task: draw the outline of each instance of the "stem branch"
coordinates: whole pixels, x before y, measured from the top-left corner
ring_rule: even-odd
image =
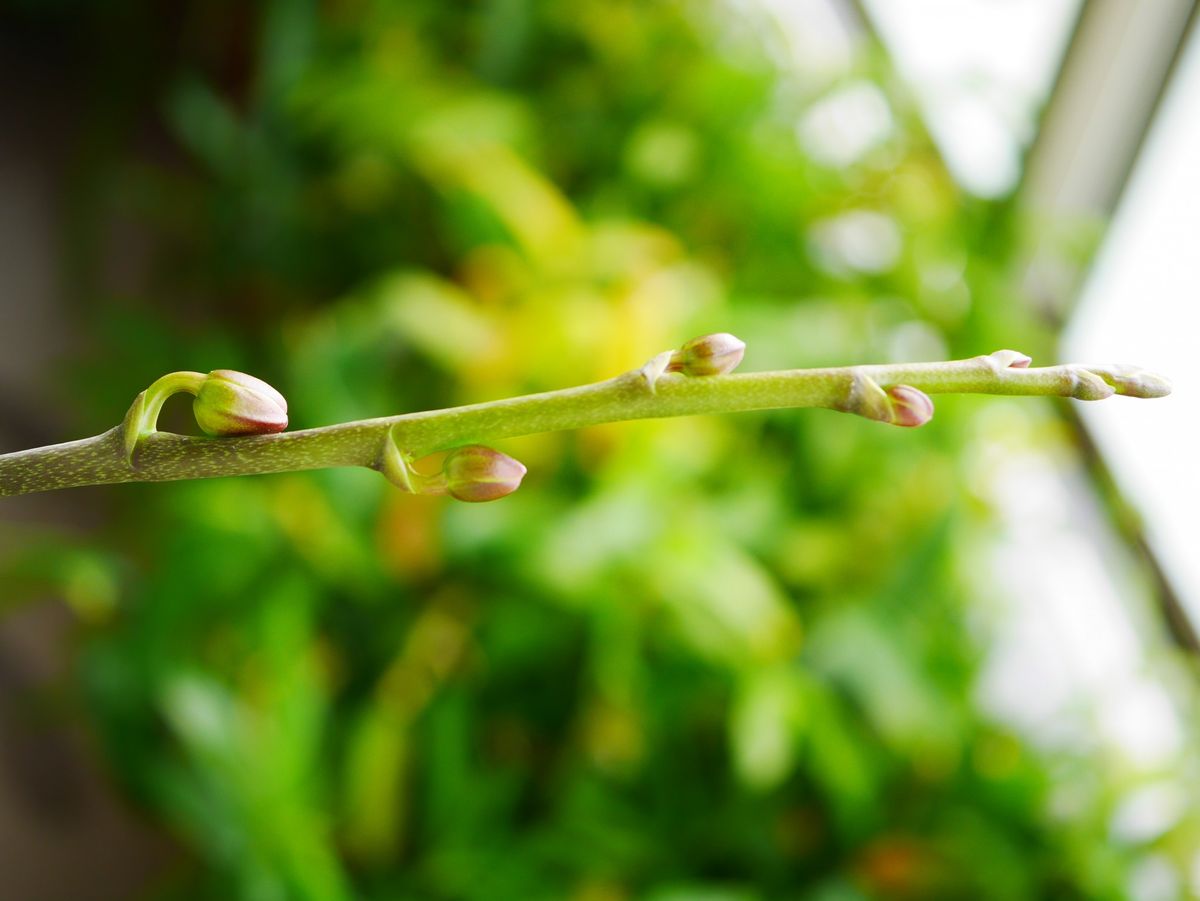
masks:
[[[823,407],[879,418],[878,410],[864,407],[869,391],[903,384],[924,392],[1063,396],[1091,400],[1117,393],[1151,397],[1169,393],[1169,385],[1159,377],[1131,367],[1066,365],[1025,369],[1028,358],[1011,351],[952,362],[862,366],[693,377],[637,370],[594,384],[478,404],[340,424],[301,431],[232,438],[198,438],[158,432],[144,435],[131,463],[120,426],[92,438],[0,456],[0,497],[86,485],[160,481],[267,473],[345,466],[383,467],[390,442],[410,459],[466,444],[485,444],[500,439],[626,420],[784,408]]]

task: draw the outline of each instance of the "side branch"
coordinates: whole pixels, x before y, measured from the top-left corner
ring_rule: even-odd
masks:
[[[689,342],[689,356],[658,356],[645,367],[599,383],[473,405],[360,421],[301,431],[234,437],[198,438],[154,431],[140,420],[132,442],[127,423],[93,438],[0,456],[0,497],[86,485],[141,481],[151,482],[350,466],[378,468],[407,490],[421,490],[407,463],[434,452],[525,435],[627,420],[785,408],[824,407],[899,425],[921,425],[933,412],[927,394],[958,393],[1061,396],[1093,401],[1117,394],[1154,398],[1170,392],[1166,379],[1133,367],[1066,365],[1027,369],[1029,358],[1010,350],[953,362],[863,366],[722,375],[741,359],[717,342],[714,348]],[[493,464],[484,454],[465,455],[457,468],[482,484],[495,484],[495,473],[473,470]],[[426,493],[450,493],[469,500],[483,491],[426,479]],[[515,468],[496,462],[504,472],[515,473]]]

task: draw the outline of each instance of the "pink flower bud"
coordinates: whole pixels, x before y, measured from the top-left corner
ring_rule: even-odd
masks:
[[[1028,355],[1009,349],[1002,349],[994,352],[987,357],[995,369],[1027,369],[1033,360]]]
[[[215,370],[207,375],[200,384],[193,403],[194,414],[201,429],[208,434],[216,436],[233,436],[280,432],[288,427],[287,402],[282,395],[267,383],[250,375],[230,370]]]
[[[446,458],[443,468],[448,493],[459,500],[471,502],[483,502],[498,499],[517,490],[527,470],[520,462],[504,454],[484,446],[465,446],[452,451]]]
[[[905,427],[918,427],[928,422],[933,417],[934,407],[931,398],[922,391],[906,385],[896,385],[887,389],[886,393],[891,401],[893,424]]]
[[[728,333],[717,333],[692,339],[684,344],[674,353],[668,366],[668,371],[680,372],[688,376],[709,376],[726,374],[733,371],[742,361],[746,345],[743,341]]]

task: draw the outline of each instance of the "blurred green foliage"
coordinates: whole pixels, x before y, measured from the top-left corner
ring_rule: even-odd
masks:
[[[961,465],[982,401],[945,399],[933,424],[915,433],[818,410],[628,424],[508,442],[531,473],[514,497],[483,507],[401,495],[371,472],[339,471],[106,490],[112,527],[84,548],[52,544],[24,563],[24,583],[50,570],[85,625],[76,656],[79,701],[117,779],[189,849],[161,897],[273,899],[768,899],[1121,897],[1136,850],[1107,842],[1113,772],[1098,758],[1064,766],[979,711],[974,690],[982,639],[965,625],[973,547],[987,516]],[[169,369],[243,368],[282,389],[298,427],[498,397],[603,379],[703,331],[729,330],[748,341],[747,369],[973,355],[1012,344],[1043,358],[1052,344],[1015,303],[1010,264],[1022,237],[1011,210],[965,199],[949,179],[882,56],[869,51],[836,78],[780,66],[765,50],[779,37],[745,5],[667,0],[348,0],[243,4],[125,5],[120,34],[97,31],[85,60],[98,74],[78,166],[73,266],[88,349],[70,375],[79,433],[111,426],[137,391]],[[883,92],[894,120],[888,136],[844,167],[819,162],[796,133],[812,105],[865,83]],[[1079,792],[1069,817],[1051,809],[1051,788],[1067,779]],[[87,26],[103,14],[65,4]]]

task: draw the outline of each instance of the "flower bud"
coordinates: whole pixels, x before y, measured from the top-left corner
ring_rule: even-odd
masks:
[[[931,398],[922,391],[906,385],[896,385],[888,388],[886,392],[891,401],[892,416],[891,423],[903,427],[917,427],[929,422],[935,412]]]
[[[742,361],[746,344],[729,333],[717,333],[692,339],[685,343],[672,356],[667,371],[680,372],[688,376],[709,376],[726,374],[733,371]]]
[[[994,352],[986,357],[993,367],[997,369],[1027,369],[1032,361],[1031,357],[1018,351],[1003,349]]]
[[[1115,393],[1114,387],[1100,375],[1080,365],[1066,366],[1071,380],[1070,396],[1076,399],[1092,401],[1106,399]]]
[[[471,502],[482,502],[494,500],[514,492],[520,485],[527,470],[520,462],[504,454],[484,446],[466,446],[454,450],[446,457],[443,468],[448,493],[459,500]]]
[[[1090,366],[1089,368],[1111,385],[1117,394],[1142,398],[1154,398],[1166,396],[1171,393],[1171,383],[1161,375],[1134,366],[1124,365]]]
[[[214,370],[205,377],[197,389],[193,407],[197,423],[205,433],[216,436],[233,436],[280,432],[288,427],[287,402],[282,395],[267,383],[250,375],[230,370]]]

